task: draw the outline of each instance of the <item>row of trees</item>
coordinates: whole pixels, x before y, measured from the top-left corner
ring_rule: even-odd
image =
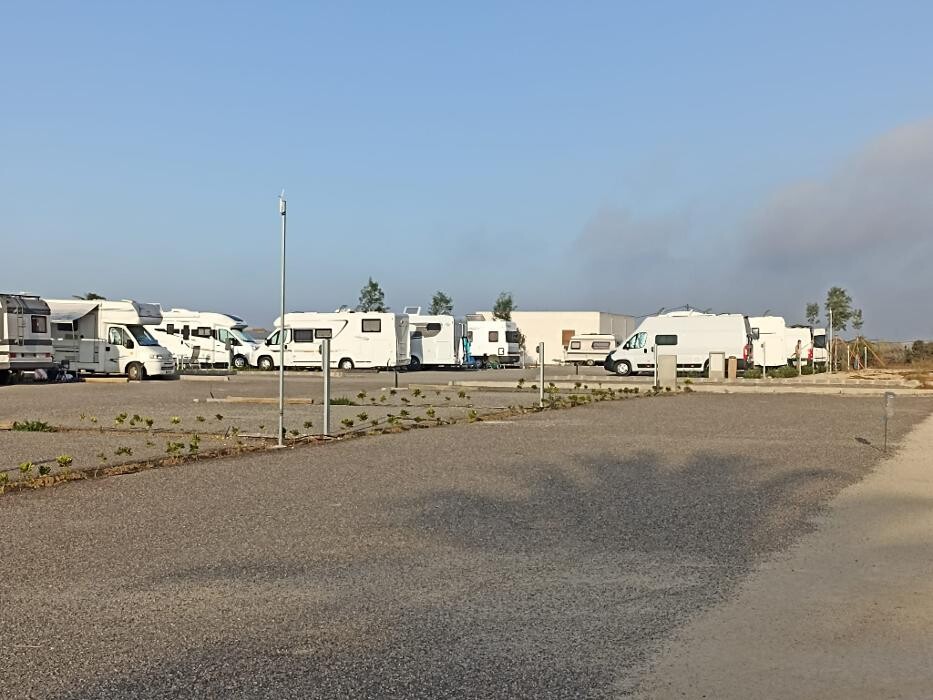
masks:
[[[832,328],[834,332],[845,331],[851,322],[852,329],[860,333],[864,322],[862,309],[852,309],[852,298],[844,288],[834,286],[829,289],[824,307],[826,312],[827,322],[832,318]],[[809,323],[816,326],[819,322],[820,308],[818,302],[812,302],[806,304],[806,316]]]
[[[379,283],[371,277],[361,290],[356,310],[363,312],[386,312],[388,308],[385,303],[385,295]],[[448,315],[453,313],[453,300],[448,294],[439,290],[433,295],[428,313],[432,315]],[[501,292],[498,297],[493,308],[494,319],[510,320],[512,312],[515,308],[514,302],[511,292]]]

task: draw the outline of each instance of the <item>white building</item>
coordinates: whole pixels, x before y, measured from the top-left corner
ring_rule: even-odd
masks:
[[[524,311],[518,310],[512,312],[511,318],[517,324],[519,331],[525,338],[524,349],[525,363],[537,363],[536,346],[543,341],[545,345],[545,364],[559,364],[563,362],[565,349],[574,335],[593,334],[606,334],[614,336],[617,343],[622,342],[634,331],[636,324],[633,316],[596,311]],[[488,318],[493,317],[490,311],[481,312]]]

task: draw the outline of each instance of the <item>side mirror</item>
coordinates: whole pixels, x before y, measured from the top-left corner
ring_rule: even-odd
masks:
[[[131,340],[127,339],[128,340],[125,340],[123,346],[127,349],[132,349],[135,347],[135,343]]]

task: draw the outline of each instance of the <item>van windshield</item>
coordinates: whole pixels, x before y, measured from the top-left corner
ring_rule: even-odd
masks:
[[[141,325],[128,325],[127,328],[140,346],[157,346],[158,344],[157,340]]]
[[[647,332],[639,332],[630,337],[628,341],[623,345],[623,349],[640,349],[644,347],[646,342],[647,336]]]

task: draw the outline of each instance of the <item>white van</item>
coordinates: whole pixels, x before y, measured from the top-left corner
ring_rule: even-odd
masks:
[[[159,324],[162,311],[157,304],[142,304],[129,300],[112,301],[106,300],[60,300],[48,299],[54,351],[56,362],[74,371],[110,374],[125,374],[132,380],[140,380],[148,376],[173,375],[176,371],[174,357],[146,330],[145,325]]]
[[[294,312],[285,314],[284,347],[286,367],[322,368],[320,329],[325,329],[331,333],[330,365],[347,371],[356,368],[382,368],[407,367],[410,361],[409,319],[403,314],[344,311],[346,312]],[[281,329],[271,333],[257,353],[257,365],[262,369],[272,369],[279,366]],[[281,327],[281,319],[277,318],[273,324],[277,327]]]
[[[610,334],[583,334],[571,336],[564,353],[563,361],[568,364],[575,365],[583,364],[590,366],[603,363],[608,353],[612,352],[618,344],[615,337]]]
[[[828,363],[829,355],[827,336],[827,332],[825,328],[813,328],[813,359],[814,365],[820,366],[824,366]]]
[[[740,369],[751,365],[753,353],[751,328],[747,317],[740,314],[709,314],[690,311],[686,312],[674,312],[645,318],[632,335],[605,358],[604,365],[606,370],[621,376],[640,373],[654,373],[656,355],[677,355],[677,370],[691,372],[707,372],[710,352],[724,352],[726,357],[736,356]]]
[[[161,344],[171,351],[179,365],[191,359],[197,349],[196,363],[211,366],[227,366],[231,364],[239,370],[253,364],[261,344],[246,332],[247,325],[242,318],[228,314],[174,308],[169,310],[162,310],[162,322],[146,327]]]
[[[26,371],[41,369],[49,370],[54,368],[53,349],[49,324],[49,308],[46,302],[36,296],[16,294],[0,294],[0,385],[6,384],[12,377]]]
[[[464,323],[456,321],[452,315],[435,315],[421,314],[421,307],[406,307],[405,311],[409,320],[410,342],[410,356],[409,369],[415,370],[425,367],[458,367],[461,363],[461,348]]]
[[[516,322],[497,319],[486,320],[484,313],[468,314],[466,320],[466,333],[469,343],[471,356],[475,361],[485,364],[495,361],[501,365],[519,365],[521,358],[520,333]]]
[[[788,333],[784,318],[779,316],[748,317],[752,331],[753,355],[756,366],[767,368],[781,367],[788,364],[788,358],[793,354],[793,350],[788,355],[789,338],[793,336],[793,343],[795,347],[797,338]]]

